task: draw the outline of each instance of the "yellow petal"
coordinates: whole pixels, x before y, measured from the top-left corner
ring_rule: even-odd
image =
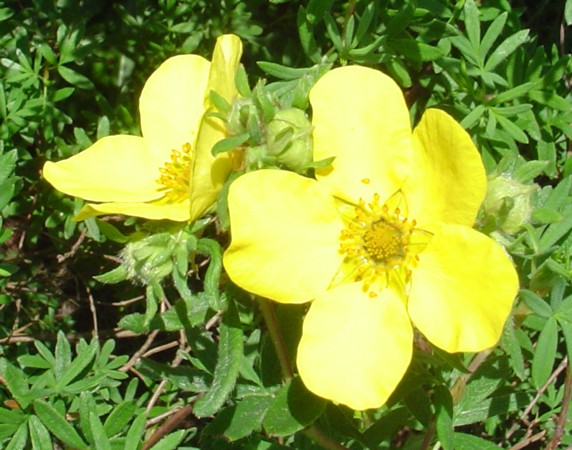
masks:
[[[221,154],[216,158],[211,155],[212,147],[219,141],[227,136],[226,127],[222,120],[214,117],[205,117],[201,124],[196,146],[196,154],[191,181],[191,220],[199,216],[213,204],[232,167],[231,155],[227,153]],[[222,97],[229,103],[238,95],[234,81],[242,52],[242,43],[236,35],[224,35],[218,38],[214,51],[207,85],[205,90],[204,105],[205,109],[211,111],[213,110],[209,94],[211,90],[215,92]]]
[[[435,234],[427,247],[419,256],[418,267],[413,270],[408,306],[410,316],[415,326],[435,345],[449,352],[477,352],[493,346],[497,343],[518,289],[518,279],[516,271],[511,261],[500,246],[488,237],[468,227],[457,225],[445,225]]]
[[[274,170],[261,170],[241,176],[231,185],[228,198],[230,214],[232,242],[224,257],[224,265],[231,279],[239,286],[253,293],[284,303],[302,303],[310,300],[327,289],[343,259],[339,253],[339,237],[343,224],[334,205],[333,199],[313,180],[290,172]]]
[[[318,179],[328,187],[335,196],[354,203],[361,197],[369,201],[373,192],[378,192],[383,201],[400,188],[408,169],[412,151],[410,117],[401,91],[393,80],[379,71],[359,66],[350,66],[330,71],[319,80],[309,94],[313,112],[314,161],[335,156],[333,167],[317,170]],[[369,181],[368,185],[361,180]]]
[[[424,225],[440,221],[472,226],[480,206],[486,194],[486,176],[480,155],[470,137],[454,119],[444,112],[436,109],[428,109],[413,132],[414,151],[414,161],[411,168],[412,172],[405,189],[411,217],[415,219],[421,229]]]
[[[206,59],[196,55],[179,55],[166,60],[148,79],[141,94],[139,105],[140,109],[142,133],[148,146],[150,158],[155,166],[160,166],[168,159],[172,149],[180,150],[183,144],[188,143],[194,145],[200,122],[205,110],[204,99],[209,74],[210,64]]]
[[[89,148],[70,158],[56,163],[46,162],[43,169],[43,174],[47,181],[61,192],[91,201],[106,202],[110,201],[129,202],[141,202],[153,200],[164,196],[158,190],[159,186],[155,181],[159,176],[158,168],[148,165],[143,156],[145,152],[145,146],[143,138],[123,135],[102,138]]]
[[[344,284],[329,291],[314,301],[304,321],[302,337],[298,348],[297,363],[301,377],[308,389],[320,396],[346,405],[357,410],[376,408],[384,404],[402,378],[411,360],[413,335],[411,326],[402,299],[391,289],[385,289],[374,299],[363,293],[361,283]]]
[[[165,219],[182,222],[189,220],[189,200],[178,203],[166,203],[162,202],[142,203],[113,203],[91,204],[86,204],[74,218],[74,221],[80,221],[92,217],[103,215],[118,214],[155,220],[161,220]]]

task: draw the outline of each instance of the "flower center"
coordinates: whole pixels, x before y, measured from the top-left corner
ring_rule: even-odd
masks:
[[[417,254],[424,249],[429,240],[430,233],[416,228],[416,220],[410,220],[399,206],[389,206],[404,202],[403,194],[399,193],[392,196],[386,203],[380,204],[380,195],[374,194],[373,201],[367,203],[362,199],[353,208],[353,212],[348,219],[346,227],[340,235],[340,252],[345,255],[344,268],[345,276],[350,276],[353,281],[363,281],[363,290],[373,297],[377,295],[374,291],[386,287],[394,276],[403,284],[407,283],[411,272],[411,268],[415,267],[418,259]]]
[[[172,149],[169,161],[159,168],[160,176],[156,181],[158,184],[163,185],[161,189],[165,191],[165,199],[169,202],[175,203],[183,201],[189,197],[189,189],[192,165],[193,161],[193,152],[190,143],[184,143],[180,150]]]

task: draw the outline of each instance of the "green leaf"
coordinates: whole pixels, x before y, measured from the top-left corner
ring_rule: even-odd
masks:
[[[456,427],[484,421],[491,417],[498,416],[504,416],[528,405],[530,401],[530,397],[525,393],[517,392],[512,393],[492,396],[482,400],[478,404],[474,404],[468,409],[455,408],[454,424]]]
[[[144,412],[136,417],[128,431],[126,436],[125,449],[123,450],[138,450],[146,424],[147,416]]]
[[[293,68],[275,63],[263,61],[259,61],[257,64],[264,72],[279,79],[286,80],[296,80],[300,78],[308,72],[310,68]]]
[[[79,394],[79,422],[80,428],[83,433],[83,435],[90,443],[94,443],[94,438],[89,420],[90,413],[98,408],[92,392],[84,391]]]
[[[404,403],[408,409],[418,421],[426,427],[429,426],[433,413],[431,406],[431,401],[428,394],[421,386],[417,385],[412,387],[408,392],[404,399]]]
[[[520,380],[525,380],[526,375],[523,356],[520,344],[516,336],[514,326],[514,320],[512,316],[510,316],[505,325],[500,343],[505,352],[508,354],[511,367]]]
[[[546,168],[549,164],[549,161],[528,161],[517,169],[514,171],[513,178],[521,183],[528,183],[541,174]]]
[[[330,11],[335,0],[310,0],[306,9],[306,13],[309,23],[315,24],[319,22],[323,18],[326,13]]]
[[[499,123],[510,136],[517,141],[523,143],[528,143],[528,138],[526,134],[522,131],[520,127],[502,115],[496,113],[495,115]]]
[[[482,438],[476,436],[458,432],[454,433],[454,442],[456,450],[498,450],[499,448],[497,445]]]
[[[320,49],[315,39],[313,31],[313,25],[308,19],[306,11],[304,7],[300,5],[297,15],[297,27],[301,44],[304,51],[308,58],[315,63],[319,62],[321,58],[321,54]]]
[[[565,6],[564,9],[564,16],[565,22],[568,26],[572,25],[572,0],[566,0]]]
[[[210,260],[208,268],[204,278],[204,291],[211,299],[211,307],[216,310],[221,310],[219,291],[220,279],[222,268],[222,251],[220,245],[217,241],[207,238],[201,238],[197,244],[197,252],[210,257]]]
[[[179,430],[168,435],[163,438],[155,445],[150,450],[175,450],[179,448],[179,445],[187,433],[187,430]]]
[[[570,205],[560,212],[564,220],[550,225],[542,235],[539,242],[541,251],[549,248],[554,245],[572,229],[572,205]]]
[[[538,389],[545,384],[551,374],[555,359],[558,341],[558,329],[556,317],[549,317],[539,335],[533,358],[531,372],[533,382]]]
[[[128,272],[126,266],[121,265],[103,274],[93,276],[93,278],[102,283],[107,284],[116,284],[126,280],[128,277]]]
[[[479,11],[477,6],[474,0],[466,0],[464,6],[464,19],[466,31],[467,35],[472,46],[475,51],[479,48],[480,42],[480,30]]]
[[[434,390],[433,401],[435,407],[436,429],[438,437],[444,450],[454,450],[453,438],[453,402],[450,391],[444,386],[436,386]]]
[[[15,149],[0,155],[0,183],[4,183],[13,172],[15,168],[18,158],[16,149]]]
[[[490,24],[482,40],[479,45],[479,55],[481,61],[485,61],[487,55],[494,42],[498,39],[503,29],[507,19],[508,14],[507,12],[503,12]]]
[[[248,80],[248,76],[244,67],[241,63],[236,71],[235,78],[235,85],[239,94],[243,97],[250,97],[252,93]]]
[[[316,396],[307,390],[300,378],[296,377],[282,387],[268,410],[263,422],[263,426],[267,433],[274,436],[288,436],[304,428],[314,422],[322,413],[326,405],[326,401]]]
[[[228,299],[228,307],[223,316],[219,330],[220,335],[219,339],[218,358],[215,369],[213,384],[207,393],[202,397],[198,399],[194,406],[194,415],[198,417],[205,417],[215,414],[224,404],[233,389],[240,370],[241,362],[243,355],[243,333],[237,309],[232,299]]]
[[[82,89],[94,89],[94,85],[88,78],[69,68],[60,64],[57,69],[62,78],[71,84],[78,87]]]
[[[572,360],[572,322],[564,320],[558,319],[558,322],[564,336],[565,341],[567,350],[567,353],[569,361]]]
[[[410,60],[422,62],[433,61],[443,56],[443,51],[437,47],[426,44],[413,39],[392,39],[386,44],[391,47],[399,54],[403,55]]]
[[[134,415],[138,405],[131,401],[123,401],[114,407],[114,408],[106,419],[104,425],[103,425],[106,436],[113,436],[119,433],[129,422]]]
[[[261,428],[263,419],[268,409],[274,399],[271,395],[263,396],[253,395],[240,400],[237,404],[222,410],[216,415],[215,419],[204,428],[203,435],[219,436],[223,436],[230,441],[235,441],[244,437],[249,436],[252,432],[257,431]]]
[[[105,432],[104,428],[100,420],[95,411],[91,411],[89,414],[89,422],[92,434],[93,434],[95,450],[111,450],[111,446],[109,442],[109,438]]]
[[[6,360],[1,360],[0,373],[3,377],[6,385],[15,400],[17,401],[21,408],[26,409],[30,402],[28,397],[29,391],[28,379],[23,371],[10,363]]]
[[[543,299],[533,292],[525,289],[520,289],[519,296],[534,313],[542,317],[547,318],[551,317],[554,313],[550,305]]]
[[[484,69],[489,72],[490,72],[499,64],[507,59],[509,55],[513,53],[516,49],[528,40],[529,30],[520,30],[503,41],[492,53],[486,62]]]
[[[11,177],[0,183],[0,211],[11,201],[14,196],[16,189],[16,184],[17,178]]]
[[[527,82],[506,91],[502,92],[493,98],[490,103],[493,105],[497,105],[501,103],[510,101],[523,96],[528,95],[535,83],[531,82]],[[520,111],[515,113],[517,114],[521,112]],[[515,105],[518,106],[524,106],[522,105]],[[527,109],[530,109],[530,105]]]
[[[28,426],[26,423],[22,423],[8,444],[5,448],[5,450],[24,450],[25,447],[28,441]]]
[[[555,223],[559,222],[563,220],[563,216],[556,211],[546,208],[538,208],[533,211],[532,218],[533,222],[544,224]]]
[[[35,400],[33,403],[34,411],[42,422],[51,433],[63,442],[63,443],[76,449],[84,450],[88,450],[88,446],[81,438],[70,423],[52,406],[43,400]]]
[[[78,344],[78,355],[66,368],[59,378],[56,376],[57,383],[55,388],[58,390],[62,390],[83,372],[93,360],[99,349],[98,341],[94,340],[88,345],[84,345],[81,351]],[[57,361],[56,366],[57,368]]]
[[[30,415],[28,422],[30,435],[32,446],[34,450],[53,450],[53,444],[48,430],[36,415]]]
[[[245,133],[243,134],[223,139],[219,141],[212,147],[211,152],[213,156],[229,151],[238,147],[250,139],[250,133]]]

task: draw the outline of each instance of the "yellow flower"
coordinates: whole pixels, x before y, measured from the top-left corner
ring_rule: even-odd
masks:
[[[219,119],[204,116],[212,106],[209,97],[211,89],[229,101],[236,96],[234,78],[242,50],[241,40],[235,35],[225,35],[218,38],[211,62],[197,55],[179,55],[166,60],[148,79],[142,91],[139,104],[143,137],[124,135],[105,137],[77,155],[57,163],[47,162],[43,169],[44,177],[59,191],[94,202],[86,205],[74,219],[80,220],[103,214],[122,214],[153,219],[168,219],[176,221],[192,221],[199,217],[212,205],[231,168],[231,162],[228,154],[215,158],[211,154],[211,147],[225,136],[225,127]]]
[[[254,293],[284,303],[301,303],[313,300],[305,319],[297,356],[297,367],[306,386],[316,394],[359,410],[377,407],[385,403],[407,369],[412,355],[413,325],[435,345],[449,352],[480,351],[497,343],[518,287],[517,273],[502,248],[491,239],[471,228],[486,191],[486,178],[480,156],[467,133],[449,116],[440,110],[428,110],[412,133],[408,111],[398,86],[383,73],[355,65],[330,71],[318,81],[310,94],[313,116],[314,161],[335,156],[332,166],[317,171],[316,180],[285,171],[263,170],[246,174],[232,183],[229,194],[232,242],[224,257],[225,267],[234,283]]]

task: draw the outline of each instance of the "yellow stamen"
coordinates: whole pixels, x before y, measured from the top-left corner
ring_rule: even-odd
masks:
[[[174,203],[183,201],[189,197],[189,189],[191,173],[193,161],[193,154],[191,145],[188,143],[184,143],[180,150],[172,149],[170,157],[170,161],[164,163],[163,167],[159,168],[160,177],[155,181],[163,187],[161,189],[165,191],[165,197],[168,202]]]
[[[345,229],[340,233],[340,252],[346,256],[344,263],[353,280],[363,282],[363,289],[372,299],[378,295],[374,292],[388,285],[393,276],[397,276],[402,284],[408,284],[411,269],[415,267],[418,259],[417,254],[423,250],[430,239],[430,234],[422,230],[415,228],[416,222],[403,215],[407,208],[400,191],[382,204],[379,194],[374,194],[372,202],[367,203],[361,198],[355,207],[353,217],[349,218]],[[398,203],[402,208],[395,206],[397,198]],[[415,246],[411,239],[414,234]]]

